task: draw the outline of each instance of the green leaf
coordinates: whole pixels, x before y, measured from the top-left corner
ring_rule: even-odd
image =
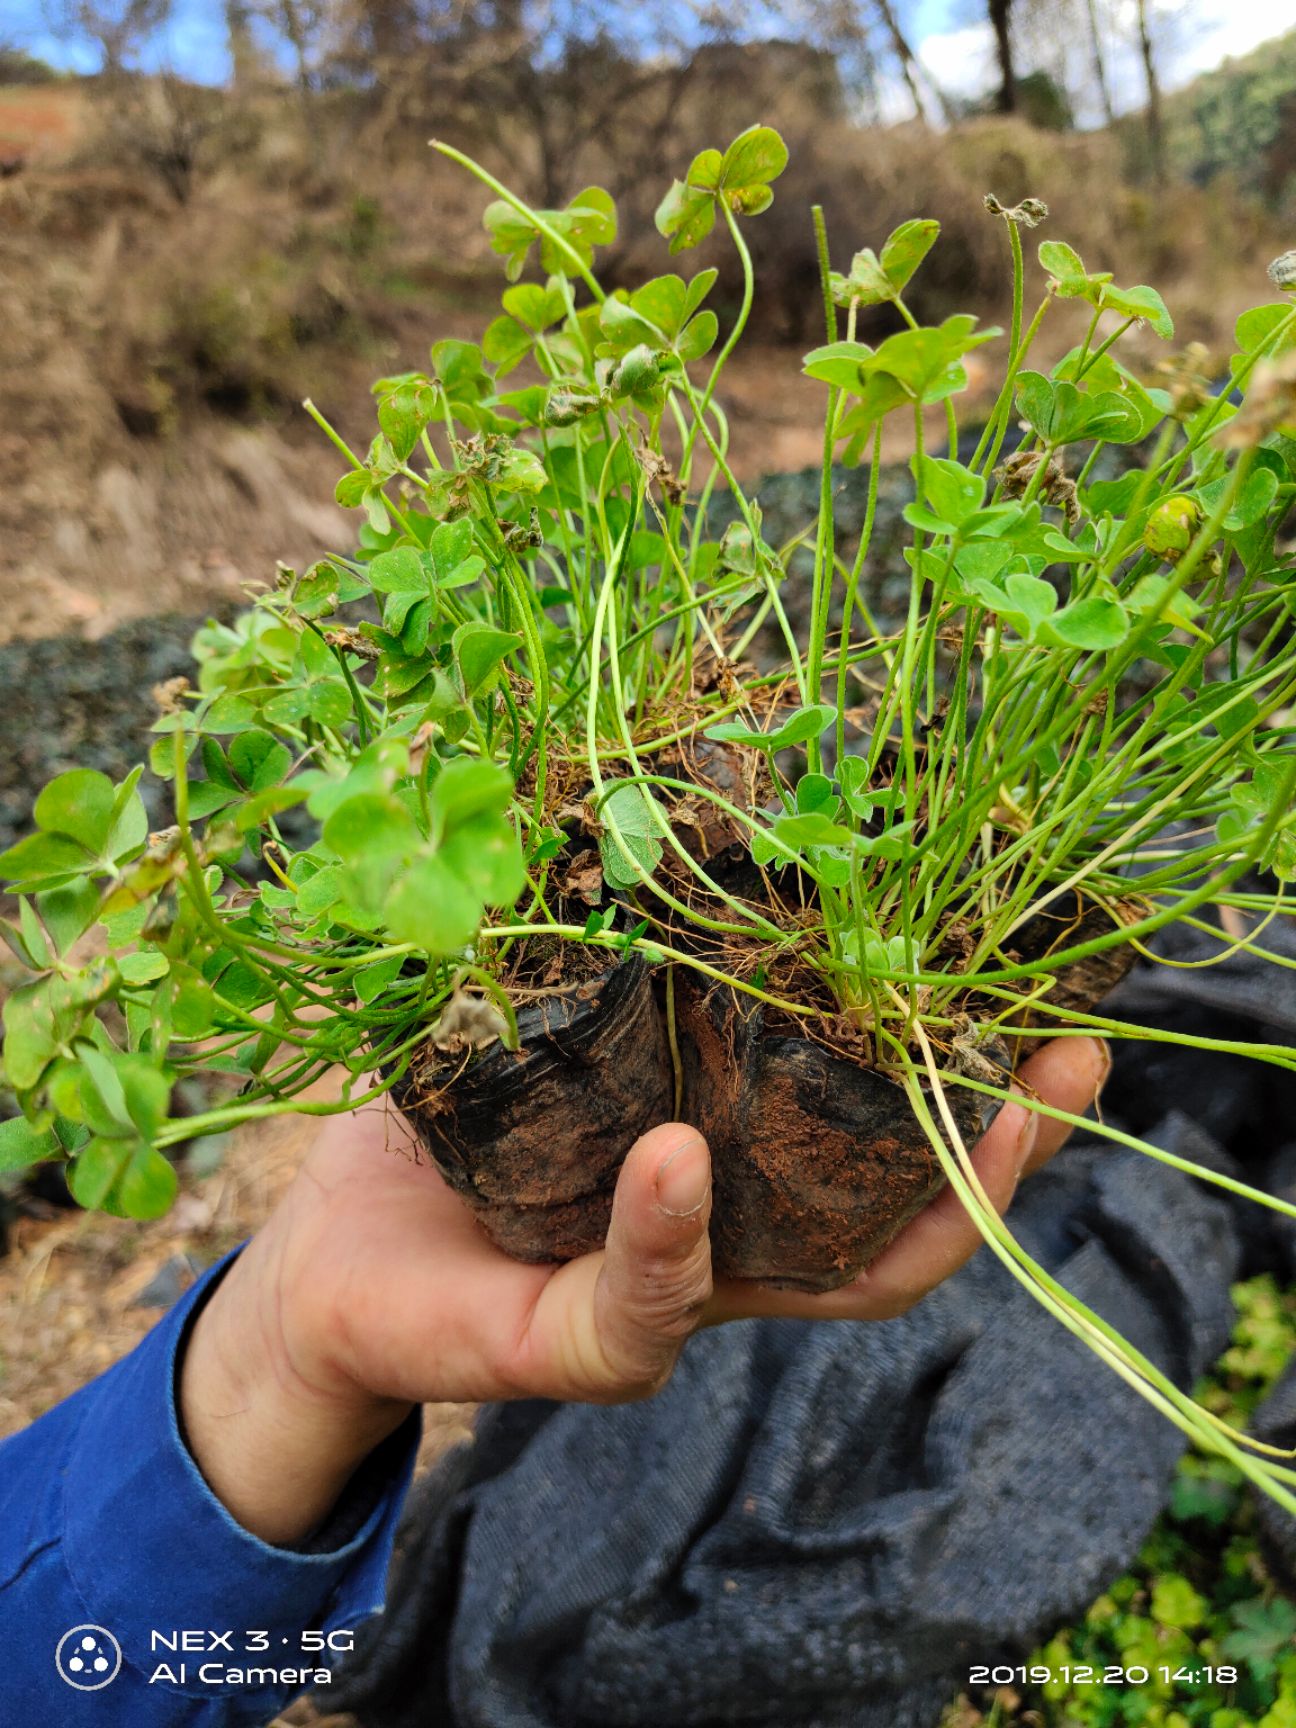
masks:
[[[840,803],[833,789],[833,782],[828,776],[821,773],[807,773],[797,781],[795,789],[795,800],[797,812],[803,814],[816,812],[828,816],[831,820],[837,813]]]
[[[694,246],[709,234],[715,222],[717,199],[722,198],[735,214],[755,215],[768,208],[773,199],[769,184],[787,167],[787,149],[779,134],[769,127],[754,126],[735,139],[723,156],[716,150],[705,150],[695,157],[683,182],[676,180],[659,205],[655,217],[657,229],[669,240],[672,254]]]
[[[1138,437],[1146,437],[1163,419],[1171,404],[1166,392],[1146,390],[1138,381],[1110,352],[1095,356],[1076,346],[1054,366],[1052,373],[1054,379],[1084,384],[1090,393],[1114,393],[1126,399],[1138,416]],[[1122,442],[1134,442],[1132,419],[1130,430],[1121,437]]]
[[[230,748],[229,764],[244,788],[253,792],[259,792],[278,785],[291,765],[292,757],[287,747],[268,733],[256,729],[236,736]]]
[[[654,221],[659,232],[669,240],[672,255],[697,245],[711,232],[715,222],[715,202],[711,192],[696,189],[676,180],[658,205]]]
[[[93,1044],[87,1041],[79,1044],[76,1053],[110,1122],[120,1128],[128,1131],[134,1126],[124,1088],[120,1053],[115,1052],[110,1056]],[[100,1127],[100,1133],[109,1131],[106,1123]]]
[[[344,508],[358,508],[363,505],[370,482],[370,477],[366,469],[356,469],[341,477],[335,487],[335,501]]]
[[[173,1204],[178,1188],[178,1179],[173,1167],[161,1152],[147,1145],[139,1145],[133,1150],[125,1167],[118,1180],[115,1198],[126,1216],[141,1221],[155,1219],[165,1214]]]
[[[407,808],[393,793],[362,792],[337,806],[324,823],[322,834],[325,844],[347,865],[350,876],[365,904],[377,909],[395,879],[419,846],[422,838]]]
[[[1160,1626],[1187,1631],[1204,1623],[1210,1606],[1186,1578],[1179,1574],[1169,1573],[1157,1577],[1154,1581],[1151,1600],[1151,1615]]]
[[[548,482],[548,476],[540,459],[533,451],[514,447],[505,454],[501,460],[493,482],[499,491],[532,495],[544,490]]]
[[[1279,484],[1278,477],[1270,468],[1256,466],[1249,472],[1222,523],[1225,532],[1235,533],[1250,527],[1264,519],[1273,504]],[[1222,500],[1231,482],[1231,477],[1227,476],[1198,489],[1196,495],[1205,513],[1212,513]]]
[[[498,377],[502,379],[526,358],[534,346],[534,337],[512,317],[500,316],[493,320],[483,333],[482,346],[485,358],[495,365]]]
[[[921,465],[924,494],[937,518],[956,528],[981,507],[985,495],[986,481],[958,462],[941,458],[927,457]],[[917,474],[919,466],[916,457],[911,464]]]
[[[502,303],[506,313],[529,331],[537,335],[566,316],[566,302],[559,287],[527,283],[510,287],[502,294]]]
[[[117,1068],[130,1120],[144,1140],[149,1141],[155,1137],[167,1119],[170,1093],[170,1085],[166,1075],[143,1056],[131,1054],[118,1059]]]
[[[1255,1597],[1235,1604],[1229,1612],[1235,1629],[1224,1638],[1220,1647],[1223,1654],[1231,1660],[1245,1661],[1256,1675],[1264,1676],[1271,1671],[1278,1657],[1291,1648],[1296,1639],[1296,1606],[1283,1598],[1277,1597],[1268,1603]]]
[[[153,982],[167,974],[170,964],[166,955],[154,949],[146,949],[135,952],[119,955],[117,962],[123,981],[131,986],[140,986]]]
[[[869,766],[861,757],[847,756],[838,763],[838,775],[844,801],[851,812],[864,821],[869,820],[878,808],[891,815],[903,796],[903,789],[897,784],[887,787],[869,785]]]
[[[672,273],[652,279],[635,290],[628,301],[632,316],[642,332],[634,337],[634,341],[641,341],[655,335],[668,342],[678,335],[689,313],[700,301],[700,297],[689,305],[690,292],[681,277]],[[695,284],[709,274],[714,282],[714,272],[703,272],[695,280]],[[609,301],[604,308],[605,313],[613,302]]]
[[[306,920],[313,921],[336,905],[346,895],[346,873],[338,866],[330,865],[318,871],[307,879],[298,890],[297,901],[299,911]]]
[[[1249,356],[1263,349],[1273,359],[1296,347],[1296,326],[1289,326],[1285,334],[1270,347],[1269,343],[1274,333],[1290,316],[1293,307],[1288,303],[1276,303],[1250,309],[1240,314],[1235,327],[1235,340],[1242,354],[1236,358]]]
[[[1039,262],[1046,272],[1060,283],[1065,284],[1080,279],[1087,281],[1087,275],[1080,255],[1067,243],[1055,240],[1045,240],[1040,243],[1038,249]]]
[[[515,831],[510,823],[500,818],[478,820],[450,835],[440,846],[437,856],[476,896],[480,909],[482,903],[506,908],[512,905],[525,886],[525,862]]]
[[[486,568],[485,560],[473,551],[472,525],[466,518],[454,522],[441,524],[434,530],[429,543],[429,555],[437,584],[443,588],[455,588],[467,585],[478,578]]]
[[[852,341],[839,341],[816,348],[803,358],[803,371],[810,377],[856,392],[862,388],[868,378],[864,368],[873,359],[874,351],[868,344]]]
[[[904,288],[935,243],[940,231],[940,223],[930,219],[916,219],[904,222],[892,232],[883,247],[880,263],[882,270],[892,286],[898,292]]]
[[[435,831],[448,834],[484,815],[499,816],[506,810],[512,795],[513,783],[508,773],[498,765],[460,757],[447,762],[431,784],[429,803]]]
[[[773,825],[773,832],[779,840],[798,851],[808,847],[848,847],[854,844],[856,837],[854,831],[833,821],[822,812],[811,811],[806,813],[780,816]]]
[[[849,274],[845,277],[835,272],[830,272],[829,285],[834,303],[848,309],[853,305],[866,306],[881,304],[894,299],[896,290],[872,248],[864,248],[854,255]]]
[[[718,278],[718,269],[709,268],[700,272],[690,280],[686,292],[683,307],[676,327],[681,325],[695,313],[709,293]],[[638,294],[633,297],[637,305]]]
[[[719,329],[718,320],[715,313],[709,310],[704,310],[694,317],[676,341],[675,350],[681,360],[691,362],[701,358],[710,351],[717,338]]]
[[[384,916],[391,934],[399,940],[412,942],[432,955],[448,955],[467,945],[476,933],[483,911],[483,899],[445,860],[436,854],[422,854],[406,867],[385,903]]]
[[[131,1147],[129,1143],[95,1137],[90,1140],[71,1165],[68,1175],[69,1189],[77,1203],[87,1210],[96,1210],[104,1207],[121,1178],[130,1159]]]
[[[106,856],[119,864],[141,849],[147,840],[149,825],[147,811],[136,789],[143,773],[143,765],[133,769],[124,781],[117,787],[106,848]]]
[[[377,409],[378,422],[396,457],[403,462],[410,456],[418,443],[420,433],[432,417],[436,407],[436,395],[431,385],[412,383],[403,384],[380,402]]]
[[[651,874],[662,857],[662,845],[657,837],[661,830],[654,812],[656,808],[645,788],[636,784],[614,783],[599,804],[599,812],[605,823],[614,824],[624,846],[645,874]],[[605,879],[612,888],[627,889],[639,885],[640,875],[626,859],[610,828],[601,835],[600,848]]]
[[[215,1018],[215,1005],[214,994],[208,982],[193,968],[182,963],[173,963],[171,971],[171,1007],[172,1027],[175,1037],[183,1041],[192,1041],[206,1036],[211,1029]]]
[[[724,154],[720,169],[719,184],[736,212],[765,208],[770,200],[760,202],[759,194],[767,190],[770,183],[784,172],[788,161],[788,150],[781,136],[772,128],[758,125],[750,128],[733,141]]]
[[[976,319],[968,314],[955,314],[938,326],[901,331],[887,338],[878,348],[868,366],[869,370],[883,373],[895,379],[912,399],[925,402],[941,399],[966,385],[966,376],[959,362],[968,352],[1001,334],[997,326],[975,331]]]
[[[1161,296],[1154,288],[1141,285],[1122,290],[1109,284],[1102,289],[1099,303],[1102,309],[1115,311],[1127,317],[1137,318],[1165,340],[1173,339],[1175,325]]]
[[[835,724],[837,713],[835,706],[828,704],[814,704],[798,710],[791,715],[772,733],[753,731],[737,722],[723,722],[708,728],[704,735],[713,740],[734,742],[772,753],[803,743],[818,737]]]
[[[78,841],[94,856],[102,854],[111,830],[117,792],[108,776],[95,770],[74,769],[57,777],[46,786],[35,801],[34,818],[39,827],[48,832],[66,835]]]
[[[1027,620],[1031,632],[1057,608],[1057,594],[1051,583],[1042,578],[1021,572],[1014,572],[1006,577],[1003,586],[1012,608]]]
[[[1029,370],[1020,375],[1017,388],[1018,402],[1024,418],[1050,445],[1057,446],[1092,438],[1113,442],[1132,442],[1143,435],[1144,416],[1140,405],[1130,397],[1112,390],[1092,395],[1067,380],[1051,381]]]
[[[14,1172],[46,1160],[62,1156],[62,1148],[53,1130],[38,1132],[21,1116],[0,1122],[0,1173]]]
[[[353,975],[354,986],[358,997],[364,1004],[370,1004],[384,993],[401,972],[405,957],[401,954],[396,954],[359,969]]]
[[[471,621],[457,627],[453,639],[453,652],[464,695],[470,697],[483,693],[495,684],[500,665],[523,641],[517,632],[504,631],[480,622]]]
[[[0,854],[0,878],[21,887],[31,884],[65,882],[83,873],[94,859],[79,842],[61,834],[40,833],[27,837]]]
[[[367,569],[370,582],[375,591],[383,593],[410,593],[423,596],[429,592],[429,577],[421,554],[413,547],[403,546],[380,554],[369,562]]]
[[[1070,603],[1047,621],[1042,633],[1043,639],[1059,641],[1065,645],[1092,651],[1102,651],[1117,648],[1129,634],[1129,621],[1123,606],[1112,597],[1090,596]]]
[[[1145,480],[1145,471],[1136,469],[1123,475],[1117,480],[1091,482],[1084,490],[1083,494],[1088,505],[1096,515],[1110,514],[1115,517],[1122,517],[1128,514]]]

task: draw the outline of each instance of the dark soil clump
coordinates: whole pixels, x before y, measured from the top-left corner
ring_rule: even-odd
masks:
[[[646,964],[632,957],[522,1006],[517,1014],[521,1048],[511,1053],[499,1042],[468,1061],[448,1059],[432,1048],[393,1089],[393,1099],[408,1117],[448,1182],[472,1207],[492,1240],[515,1258],[532,1261],[565,1260],[601,1247],[609,1224],[613,1188],[625,1153],[637,1137],[673,1114],[673,1079],[665,1033]]]

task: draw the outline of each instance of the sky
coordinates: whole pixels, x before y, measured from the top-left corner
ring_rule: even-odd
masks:
[[[1246,54],[1264,41],[1296,27],[1296,0],[1160,0],[1157,46],[1164,85],[1172,90],[1228,58]],[[963,0],[922,0],[914,15],[917,53],[934,78],[950,95],[972,95],[984,90],[992,77],[993,39],[986,21],[966,22],[981,10]],[[1117,110],[1142,104],[1140,72],[1135,53],[1135,0],[1119,0],[1114,8],[1123,41],[1109,45],[1108,62]],[[1029,11],[1029,0],[1018,0],[1018,11]]]
[[[1172,88],[1219,64],[1226,56],[1245,54],[1264,40],[1296,27],[1296,0],[1159,0],[1161,61],[1165,86]],[[992,39],[976,0],[920,0],[908,9],[909,29],[920,58],[938,84],[952,95],[970,95],[984,90],[991,81]],[[221,0],[175,0],[171,21],[140,59],[147,69],[167,68],[199,82],[222,82],[229,72]],[[85,73],[97,69],[98,56],[89,41],[51,27],[52,0],[0,0],[0,43],[11,42],[63,69]],[[1140,97],[1132,30],[1124,30],[1125,43],[1113,44],[1109,58],[1118,109],[1138,104]],[[1135,0],[1116,0],[1116,12],[1129,14],[1131,22]],[[1018,0],[1019,13],[1029,11],[1030,0]],[[890,93],[884,92],[884,106],[890,106]]]

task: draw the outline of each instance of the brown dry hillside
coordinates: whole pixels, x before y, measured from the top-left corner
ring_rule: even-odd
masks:
[[[370,436],[369,380],[386,371],[425,364],[429,339],[479,333],[504,283],[477,220],[488,194],[426,148],[426,129],[368,113],[351,99],[318,97],[308,114],[282,90],[237,105],[219,92],[188,92],[196,108],[176,117],[162,88],[137,83],[125,118],[92,80],[0,90],[0,155],[25,164],[0,183],[0,638],[81,632],[93,638],[140,611],[197,611],[272,575],[276,558],[295,564],[347,541],[352,527],[330,501],[339,461],[299,408],[307,391],[354,442]],[[725,388],[739,466],[749,474],[800,466],[817,458],[820,391],[798,379],[798,353],[820,338],[807,207],[822,199],[840,262],[911,213],[940,217],[945,236],[924,275],[918,311],[942,317],[957,306],[1002,315],[1002,233],[981,208],[982,193],[1044,196],[1054,208],[1048,229],[1124,280],[1156,282],[1177,314],[1180,335],[1225,353],[1235,312],[1265,297],[1264,265],[1283,239],[1225,189],[1172,188],[1156,196],[1121,183],[1119,146],[1105,135],[1038,134],[1020,121],[978,120],[944,134],[910,126],[866,133],[839,119],[815,124],[796,88],[766,87],[761,114],[746,112],[729,79],[721,112],[693,98],[651,174],[626,175],[624,142],[614,134],[584,140],[565,167],[566,195],[597,179],[622,188],[623,233],[607,261],[613,280],[634,280],[668,265],[650,215],[662,187],[701,143],[759,117],[785,129],[794,155],[771,212],[749,227],[761,274],[753,347]],[[520,189],[532,190],[532,146],[523,134],[481,146],[500,169],[502,148],[517,159]],[[157,167],[182,120],[193,158],[181,189]],[[720,247],[719,310],[733,309],[738,284]]]

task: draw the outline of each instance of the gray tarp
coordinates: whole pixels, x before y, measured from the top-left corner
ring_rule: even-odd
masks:
[[[882,1326],[744,1322],[691,1340],[672,1383],[650,1403],[613,1409],[532,1403],[484,1411],[474,1445],[456,1451],[412,1496],[386,1614],[366,1640],[331,1707],[355,1709],[367,1728],[700,1728],[729,1723],[786,1728],[931,1728],[973,1663],[1020,1655],[1055,1625],[1077,1614],[1132,1558],[1162,1506],[1180,1436],[1067,1334],[984,1252],[912,1313]],[[1021,1191],[1012,1222],[1030,1251],[1185,1386],[1225,1347],[1231,1320],[1228,1284],[1264,1267],[1296,1277],[1296,1239],[1285,1225],[1133,1153],[1082,1139]],[[1130,1045],[1118,1052],[1106,1113],[1167,1148],[1296,1194],[1296,1076],[1181,1049]],[[1209,971],[1140,970],[1121,990],[1120,1012],[1155,1024],[1296,1043],[1296,973],[1239,957]],[[1296,1442],[1296,1383],[1290,1379],[1270,1405],[1268,1431]],[[1270,1548],[1296,1564],[1292,1520],[1266,1517]],[[1219,947],[1181,932],[1174,952],[1207,955]],[[1291,926],[1264,937],[1296,956]]]

